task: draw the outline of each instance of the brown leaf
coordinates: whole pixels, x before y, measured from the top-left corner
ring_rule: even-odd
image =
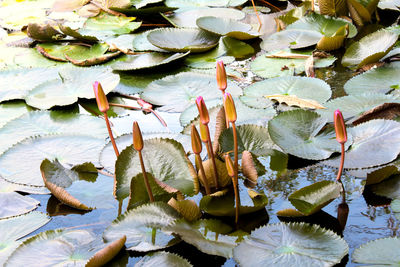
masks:
[[[219,181],[218,182],[220,187],[224,187],[228,185],[232,182],[231,178],[228,174],[225,163],[220,160],[216,158],[215,160],[219,177]],[[214,175],[213,167],[212,163],[210,159],[204,161],[203,164],[204,169],[210,188],[215,187],[214,178],[213,179]]]
[[[119,239],[115,240],[92,256],[86,264],[85,267],[89,267],[102,266],[104,265],[115,257],[123,247],[125,244],[126,240],[126,236],[125,235]]]
[[[313,78],[315,77],[314,64],[314,58],[312,54],[311,56],[309,56],[305,62],[305,68],[306,76],[309,77],[313,77]]]
[[[219,138],[223,131],[227,128],[226,125],[226,120],[224,107],[220,107],[222,108],[218,111],[216,118],[215,135],[214,134],[213,150],[215,154],[218,150],[219,152]]]
[[[375,119],[388,119],[390,120],[400,116],[400,104],[398,103],[385,103],[365,112],[356,120],[351,124],[356,125],[357,125],[370,120]]]
[[[256,169],[254,163],[251,153],[248,151],[243,151],[242,156],[242,171],[245,177],[249,180],[250,184],[251,188],[252,187],[256,186],[258,177],[258,174]]]
[[[191,222],[194,221],[198,220],[201,216],[202,214],[200,209],[197,205],[193,200],[181,200],[177,201],[175,198],[171,198],[168,203],[171,207],[178,211],[186,220]]]
[[[30,23],[27,28],[27,34],[29,37],[38,41],[42,41],[43,42],[59,40],[64,38],[65,36],[64,34],[58,31],[48,24],[41,25],[34,23]]]
[[[267,55],[265,56],[268,58],[281,58],[298,59],[308,59],[309,57],[309,55],[300,54],[287,52],[285,51],[279,51],[273,54]]]
[[[50,59],[53,60],[61,62],[69,62],[66,59],[57,57],[52,55],[47,52],[45,48],[44,48],[39,45],[37,45],[36,48],[37,51],[45,57]]]
[[[121,53],[120,51],[116,51],[118,52],[110,53],[106,54],[102,56],[94,58],[82,60],[75,60],[71,58],[66,54],[64,55],[66,59],[70,61],[73,64],[79,66],[89,66],[101,64],[110,60],[120,55]]]
[[[285,103],[289,106],[297,106],[302,108],[319,109],[324,109],[326,108],[321,105],[317,102],[317,101],[309,99],[301,99],[294,95],[266,95],[268,96],[264,96],[269,99],[278,101],[280,103]]]
[[[290,208],[288,209],[281,210],[276,213],[277,216],[284,217],[302,217],[306,216],[299,211],[295,209]]]

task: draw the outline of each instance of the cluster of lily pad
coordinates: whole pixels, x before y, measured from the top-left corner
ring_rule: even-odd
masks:
[[[395,160],[400,152],[398,113],[398,78],[397,49],[398,27],[394,26],[374,32],[347,46],[341,64],[367,71],[349,80],[344,87],[347,96],[331,99],[331,87],[318,78],[318,68],[331,65],[337,58],[323,51],[336,50],[356,35],[361,26],[372,19],[377,6],[386,1],[319,1],[311,6],[307,3],[281,13],[273,27],[267,27],[272,15],[257,13],[266,10],[258,7],[239,10],[227,7],[243,5],[246,1],[202,1],[77,1],[70,5],[65,1],[55,1],[52,13],[73,10],[90,18],[74,17],[68,22],[41,24],[34,20],[25,26],[30,39],[11,43],[19,46],[25,42],[35,48],[5,46],[1,58],[13,59],[1,61],[0,85],[1,119],[0,137],[8,142],[0,144],[0,199],[5,207],[12,201],[12,208],[0,212],[0,265],[17,266],[45,258],[47,266],[63,262],[94,266],[110,261],[125,245],[126,250],[146,253],[171,247],[183,240],[205,253],[234,259],[241,266],[287,264],[331,265],[339,263],[348,252],[348,246],[341,236],[349,212],[340,178],[342,169],[369,168],[366,184],[374,193],[392,199],[392,212],[399,214],[399,178],[396,161],[382,170],[379,166]],[[264,158],[271,158],[270,169],[275,156],[281,166],[294,157],[322,162],[325,166],[340,167],[337,181],[321,181],[294,192],[288,197],[295,209],[282,210],[276,213],[282,221],[296,221],[288,223],[266,224],[268,197],[259,184],[259,178],[266,173]],[[37,194],[52,193],[60,202],[85,212],[97,209],[117,209],[119,216],[99,235],[87,230],[50,230],[25,239],[20,239],[47,223],[51,218],[34,210],[40,202],[15,191]],[[352,254],[353,262],[384,264],[397,262],[398,238],[386,238],[367,243]],[[254,54],[254,48],[244,41],[261,37],[262,51],[250,64],[250,70],[266,80],[254,82],[246,80],[239,69],[227,68],[228,77],[240,82],[243,90],[231,80],[226,79],[222,62],[217,63],[217,80],[213,74],[216,62],[221,59],[235,67],[234,61]],[[339,234],[305,221],[341,195],[337,218],[341,228]],[[143,257],[138,264],[150,266],[155,263],[191,265],[187,260],[168,252],[157,252]],[[135,30],[148,27],[129,16],[144,18],[159,12],[174,28],[161,28],[130,34]],[[154,125],[169,126],[178,120],[183,133],[153,132]],[[167,65],[186,67],[158,74],[140,71]],[[387,247],[387,255],[374,258],[370,251],[382,245]],[[8,17],[1,25],[8,29],[19,29],[17,22]],[[73,114],[76,105],[99,117]],[[123,113],[122,108],[137,109],[133,116],[112,117]],[[344,120],[332,115],[338,107],[343,113]],[[166,111],[180,113],[172,120],[168,120]],[[350,15],[357,27],[347,20],[336,17]],[[294,50],[314,46],[318,51]],[[258,214],[256,222],[248,223],[253,214]],[[59,258],[52,257],[55,251],[63,251]],[[338,119],[335,132],[332,124],[334,117]],[[349,132],[344,139],[344,121]],[[305,72],[311,77],[292,76]],[[129,129],[116,130],[123,123]],[[223,91],[222,101],[217,87]],[[139,123],[145,133],[142,138]],[[201,127],[199,135],[194,125]],[[92,100],[97,95],[97,106]],[[347,7],[335,3],[346,3]],[[155,115],[144,115],[142,111]]]

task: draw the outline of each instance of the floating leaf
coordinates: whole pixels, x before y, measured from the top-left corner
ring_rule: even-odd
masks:
[[[161,66],[182,58],[189,54],[189,52],[185,53],[179,53],[171,54],[155,52],[150,52],[152,53],[148,53],[136,55],[126,55],[111,63],[111,67],[115,70],[124,71],[130,71],[135,70],[146,69]]]
[[[113,74],[111,68],[105,68],[95,67],[87,69],[67,67],[65,68],[61,68],[58,72],[59,78],[42,83],[29,92],[25,99],[28,105],[42,109],[48,109],[54,106],[65,106],[76,102],[80,98],[86,98],[91,99],[95,97],[93,92],[92,85],[93,81],[99,81],[102,85],[103,90],[106,94],[114,89],[117,85],[119,81],[119,77],[117,74]]]
[[[219,36],[214,34],[209,33],[205,31],[197,29],[169,28],[161,28],[150,32],[147,37],[150,42],[154,45],[158,47],[169,51],[178,52],[185,52],[190,51],[195,53],[198,52],[203,52],[211,49],[217,45],[219,40]]]
[[[141,17],[148,16],[150,17],[160,13],[169,12],[176,10],[178,8],[173,7],[159,6],[150,6],[152,7],[148,7],[140,8],[140,9],[132,7],[128,8],[116,8],[112,7],[109,9],[131,16],[139,16]]]
[[[180,220],[165,229],[179,235],[184,241],[194,246],[203,252],[208,254],[221,256],[228,258],[232,257],[233,253],[233,249],[236,245],[236,237],[232,236],[224,235],[224,233],[228,233],[231,229],[229,226],[217,220],[208,219],[210,220],[199,220],[191,224],[183,220]]]
[[[296,207],[300,212],[306,215],[310,215],[320,210],[331,202],[335,199],[340,196],[341,188],[338,182],[326,181],[321,181],[302,188],[291,194],[288,198],[292,205]]]
[[[325,15],[337,17],[339,16],[343,16],[347,15],[347,8],[346,1],[342,0],[318,0],[319,7],[321,15]]]
[[[353,125],[357,125],[364,122],[374,119],[382,119],[393,120],[399,117],[400,115],[400,104],[398,103],[385,103],[383,104],[378,106],[374,108],[363,113],[357,120],[353,121]]]
[[[165,3],[167,6],[184,8],[182,7],[203,7],[208,6],[212,7],[231,6],[237,6],[241,5],[247,1],[245,0],[166,0]]]
[[[82,135],[53,135],[27,139],[15,145],[2,154],[0,158],[0,174],[5,180],[26,185],[39,186],[44,186],[39,169],[40,164],[45,158],[52,159],[57,159],[62,163],[76,165],[86,162],[92,162],[98,165],[98,156],[104,144],[103,139],[96,138]]]
[[[24,214],[36,209],[40,202],[28,196],[23,196],[15,192],[0,192],[0,204],[2,208],[0,211],[0,220],[5,218]]]
[[[397,158],[397,157],[400,152],[400,123],[395,121],[378,119],[377,120],[373,120],[360,124],[355,127],[351,128],[351,134],[353,138],[353,143],[350,149],[346,153],[346,159],[344,164],[344,168],[362,168],[371,167],[387,163]],[[335,158],[324,162],[324,164],[331,166],[339,166],[340,158]]]
[[[141,95],[144,100],[153,104],[162,106],[164,107],[159,108],[160,111],[177,112],[181,112],[191,105],[195,103],[195,99],[199,96],[201,96],[206,100],[215,98],[217,94],[220,95],[215,75],[204,74],[193,72],[185,72],[175,75],[171,75],[159,80],[157,80],[148,85],[147,89]],[[228,81],[227,93],[228,91],[234,96],[241,95],[241,90],[237,85],[232,82]]]
[[[236,21],[235,19],[223,18],[215,17],[211,16],[202,17],[197,19],[196,23],[198,27],[209,32],[219,35],[224,35],[241,40],[253,39],[259,36],[259,33],[253,30],[251,25]]]
[[[378,7],[381,9],[390,9],[394,10],[399,11],[400,4],[400,0],[380,0],[378,4]]]
[[[221,17],[239,20],[243,19],[246,14],[241,11],[236,9],[226,8],[216,8],[200,7],[202,8],[186,9],[179,9],[170,16],[164,16],[168,21],[176,27],[181,27],[196,28],[197,26],[196,21],[198,18],[208,16]]]
[[[151,173],[155,178],[177,189],[183,193],[189,195],[193,195],[193,177],[191,168],[189,166],[190,163],[181,144],[171,139],[157,139],[144,140],[144,147],[142,151],[144,163],[147,172]],[[137,151],[133,149],[132,145],[122,151],[116,162],[116,171],[115,173],[117,181],[116,193],[117,199],[121,200],[128,196],[128,194],[132,177],[133,177],[142,172],[139,162],[139,157]]]
[[[162,252],[157,252],[153,254],[144,256],[140,261],[135,264],[135,267],[145,267],[162,266],[166,266],[185,267],[189,267],[193,266],[185,259],[178,255],[172,253],[161,251]]]
[[[0,126],[1,128],[7,123],[12,120],[17,118],[29,112],[30,108],[22,101],[16,101],[14,102],[9,102],[0,104]]]
[[[176,210],[182,215],[184,219],[190,222],[198,220],[202,215],[200,208],[197,205],[193,200],[178,200],[178,202],[175,198],[171,198],[168,204]]]
[[[398,35],[384,30],[380,30],[370,34],[364,37],[347,48],[345,53],[342,59],[342,66],[348,66],[357,65],[357,69],[368,64],[377,62],[391,50],[398,38]]]
[[[132,5],[136,7],[138,9],[142,8],[150,4],[159,3],[163,1],[161,0],[132,0],[130,1]]]
[[[250,106],[256,108],[266,108],[272,105],[271,96],[276,95],[275,99],[278,98],[291,102],[289,97],[295,97],[291,100],[301,99],[313,100],[322,103],[328,100],[331,96],[331,91],[329,85],[325,82],[319,79],[304,77],[278,77],[258,82],[257,82],[244,89],[243,96],[240,97],[241,101]],[[308,105],[304,106],[300,103],[297,103],[302,105],[301,107],[309,107]],[[282,101],[278,100],[278,102],[286,102]]]
[[[88,35],[84,35],[80,33],[79,34],[79,29],[72,29],[72,28],[68,26],[63,24],[59,24],[59,27],[62,32],[69,36],[73,37],[78,40],[81,40],[87,42],[96,42],[98,41],[97,37]]]
[[[333,232],[317,226],[304,223],[280,223],[276,224],[270,224],[257,229],[252,232],[250,236],[240,243],[234,250],[234,260],[241,266],[289,266],[293,265],[310,266],[331,266],[340,262],[343,257],[347,254],[349,249],[347,244],[343,239]]]
[[[49,41],[54,41],[62,39],[66,36],[64,35],[55,29],[50,25],[49,24],[41,25],[34,23],[30,23],[27,28],[27,35],[33,39],[44,42]]]
[[[12,253],[23,241],[16,241],[27,235],[46,224],[51,220],[45,213],[34,211],[27,214],[6,219],[0,220],[0,245],[1,243],[0,252],[0,263],[3,267],[3,265],[7,259]]]
[[[92,116],[75,114],[71,113],[56,111],[38,111],[34,112],[30,112],[19,117],[9,122],[0,129],[0,138],[8,141],[0,144],[0,154],[13,145],[29,137],[52,134],[58,134],[77,133],[82,132],[87,133],[99,138],[106,138],[108,134],[103,120]],[[20,129],[16,133],[15,129]]]
[[[94,266],[89,264],[89,260],[92,260],[92,265],[96,259],[90,259],[99,251],[109,245],[114,247],[101,251],[107,255],[102,255],[106,259],[110,259],[117,254],[124,244],[123,239],[121,239],[120,243],[117,247],[115,244],[103,244],[102,240],[96,237],[92,232],[85,230],[74,230],[70,231],[66,230],[48,230],[50,231],[43,232],[24,241],[11,255],[7,260],[5,266],[16,266],[27,265],[27,264],[35,266],[52,266],[61,264],[80,265]]]
[[[399,264],[400,260],[400,256],[398,252],[398,248],[400,247],[400,238],[396,237],[386,237],[367,242],[354,250],[352,257],[353,262],[357,263],[366,264],[369,266],[395,266]]]
[[[370,189],[375,194],[379,196],[382,196],[387,198],[394,199],[400,198],[400,175],[396,174],[389,179],[385,180],[380,183],[371,185]]]
[[[281,113],[268,122],[268,130],[273,141],[284,150],[284,152],[303,158],[317,160],[328,158],[332,153],[340,151],[340,145],[335,138],[335,133],[332,128],[319,133],[326,123],[326,119],[322,118],[316,113],[312,111],[302,110],[294,110]],[[351,140],[346,143],[347,148],[350,144]]]
[[[177,243],[180,240],[166,233],[163,229],[174,224],[179,217],[178,213],[171,207],[168,204],[160,202],[154,202],[154,203],[143,205],[135,209],[130,210],[120,216],[104,231],[103,236],[104,240],[111,241],[126,236],[126,246],[128,250],[139,251],[144,252],[161,249],[171,246]]]
[[[159,48],[160,47],[155,46],[151,43],[149,41],[147,37],[150,32],[154,31],[154,29],[146,31],[136,34],[131,34],[127,36],[131,36],[132,40],[129,44],[130,48],[134,50],[135,51],[147,51],[164,52],[168,52],[167,50]]]
[[[302,48],[314,45],[321,39],[323,35],[317,31],[305,30],[299,30],[295,29],[293,30],[286,30],[278,32],[271,35],[264,39],[260,46],[263,50],[270,51],[280,49],[284,49],[288,48],[295,49]]]
[[[289,106],[296,106],[301,108],[318,109],[324,109],[326,108],[317,102],[317,101],[309,99],[301,99],[294,95],[293,96],[283,95],[267,95],[266,98],[268,98],[272,100],[275,100],[280,103],[285,103]]]
[[[49,194],[49,192],[46,187],[41,187],[29,186],[20,184],[12,183],[6,180],[4,180],[0,175],[0,193],[3,192],[14,192],[18,191],[19,192],[23,192],[31,194]]]

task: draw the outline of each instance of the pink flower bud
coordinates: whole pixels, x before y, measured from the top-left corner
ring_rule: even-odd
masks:
[[[224,92],[227,87],[227,80],[226,73],[223,61],[221,60],[219,61],[217,61],[216,74],[217,83],[220,90]]]
[[[343,116],[339,109],[334,112],[334,124],[336,135],[336,140],[340,143],[342,144],[346,142],[347,140],[347,135],[346,128]]]
[[[95,93],[96,100],[99,110],[103,113],[107,112],[109,110],[109,106],[107,98],[102,88],[101,84],[97,81],[93,83],[94,95]]]
[[[200,95],[196,100],[196,104],[199,112],[200,118],[201,123],[205,125],[209,123],[210,119],[209,118],[209,114],[203,98]]]

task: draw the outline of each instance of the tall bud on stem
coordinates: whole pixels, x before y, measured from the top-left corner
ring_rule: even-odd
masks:
[[[220,61],[217,61],[216,72],[216,76],[217,82],[219,89],[222,91],[223,95],[227,87],[227,80],[226,73],[223,61],[222,60],[218,60]]]
[[[151,202],[155,202],[154,197],[150,186],[145,168],[143,159],[142,154],[142,150],[144,145],[142,136],[141,131],[137,122],[138,121],[134,121],[133,124],[133,145],[134,149],[138,151],[139,158],[141,166],[143,176],[145,185],[147,190],[150,201]]]
[[[207,138],[207,142],[205,142],[207,146],[208,157],[210,158],[212,163],[214,174],[214,180],[217,190],[218,188],[218,174],[214,155],[208,124],[210,120],[208,110],[205,104],[204,100],[200,95],[196,100],[196,104],[199,112],[200,118],[200,125],[201,137],[204,143],[205,137]]]
[[[195,126],[195,125],[192,124],[191,131],[191,137],[192,149],[195,154],[197,162],[198,162],[199,166],[201,179],[205,188],[206,194],[208,195],[210,194],[210,190],[207,178],[204,169],[202,161],[200,154],[202,151],[202,145],[199,134]]]
[[[225,162],[229,177],[230,176],[231,177],[234,189],[235,199],[236,204],[235,215],[235,223],[238,224],[239,214],[240,202],[240,198],[238,189],[238,185],[237,174],[233,163],[228,153],[226,154],[225,155]]]
[[[342,174],[344,163],[345,150],[345,146],[344,145],[347,140],[347,135],[346,128],[343,116],[339,109],[334,112],[334,124],[336,136],[336,140],[341,144],[341,160],[339,169],[337,177],[338,182],[339,181]]]

